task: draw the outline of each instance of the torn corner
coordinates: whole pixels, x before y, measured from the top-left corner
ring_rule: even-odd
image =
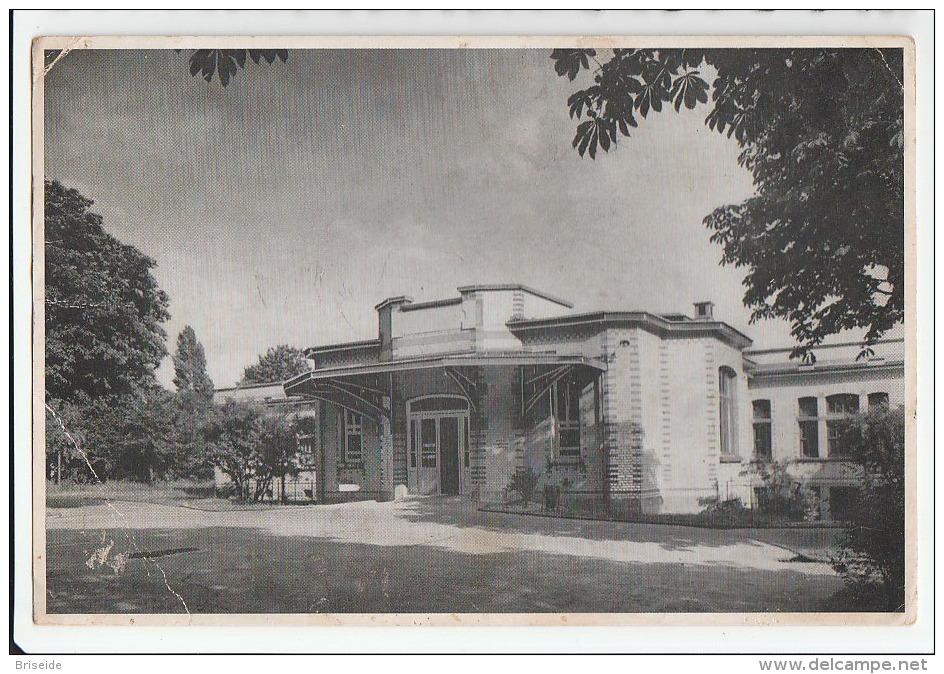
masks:
[[[88,48],[88,37],[76,37],[68,45],[61,49],[43,49],[43,68],[41,73],[37,73],[34,77],[33,85],[35,86],[39,81],[47,76],[59,61],[61,61],[68,53],[77,48]],[[35,38],[37,39],[33,42],[42,40],[45,38]]]

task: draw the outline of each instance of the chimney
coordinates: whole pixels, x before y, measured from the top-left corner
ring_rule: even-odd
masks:
[[[714,304],[710,301],[702,301],[694,303],[695,313],[695,320],[713,320],[713,310]]]

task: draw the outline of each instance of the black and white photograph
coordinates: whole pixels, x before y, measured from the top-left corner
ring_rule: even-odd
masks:
[[[34,42],[33,269],[33,613],[36,624],[212,624],[232,617],[303,624],[647,624],[910,624],[916,618],[915,451],[915,400],[914,43],[906,37],[838,38],[168,38],[46,37]]]

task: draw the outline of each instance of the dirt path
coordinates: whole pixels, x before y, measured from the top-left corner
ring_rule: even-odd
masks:
[[[563,520],[478,512],[457,501],[419,500],[381,504],[370,502],[318,507],[284,507],[208,513],[175,506],[116,501],[92,506],[47,510],[47,606],[51,613],[289,613],[660,612],[751,612],[823,610],[824,602],[843,585],[826,564],[791,562],[789,550],[750,539],[745,533],[669,526]]]

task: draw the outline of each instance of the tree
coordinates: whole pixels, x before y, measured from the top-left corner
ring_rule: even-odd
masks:
[[[177,347],[173,356],[174,372],[174,382],[176,389],[176,425],[179,433],[178,446],[178,468],[189,475],[198,472],[203,462],[204,430],[206,426],[209,407],[213,394],[214,386],[206,371],[206,359],[203,346],[198,340],[192,327],[188,325],[181,332],[177,340]]]
[[[273,478],[297,473],[299,467],[297,435],[297,420],[294,415],[270,412],[256,402],[228,400],[224,403],[214,405],[211,411],[207,428],[208,455],[211,462],[221,470],[233,483],[237,496],[242,500],[260,501],[270,490]]]
[[[173,471],[175,461],[173,417],[174,395],[155,384],[143,394],[127,394],[119,396],[105,396],[86,402],[81,408],[81,418],[73,417],[68,426],[68,441],[70,465],[76,478],[91,481],[126,478],[137,481],[151,483]],[[56,426],[52,423],[47,423],[47,429]]]
[[[561,49],[551,52],[557,74],[575,80],[582,71],[592,70],[590,85],[568,97],[569,114],[578,121],[573,146],[581,156],[611,151],[650,113],[672,104],[676,111],[707,105],[706,126],[735,139],[741,148],[738,162],[752,173],[757,193],[742,203],[718,207],[704,219],[714,242],[723,245],[722,264],[746,268],[744,304],[752,310],[751,321],[776,317],[789,320],[798,345],[793,355],[813,360],[812,349],[828,336],[847,329],[864,328],[863,354],[871,353],[868,347],[904,319],[904,190],[903,53],[901,49],[614,49],[608,59],[600,63],[595,49]],[[710,88],[706,80],[707,70],[717,73]]]
[[[849,584],[855,602],[867,606],[876,602],[881,610],[899,612],[905,609],[905,425],[904,409],[900,407],[894,410],[879,408],[848,422],[840,431],[840,441],[851,457],[862,466],[863,474],[858,506],[854,519],[846,532],[841,551],[833,560],[833,566]]]
[[[168,297],[158,286],[151,272],[156,262],[132,246],[123,244],[103,229],[101,216],[89,211],[93,202],[56,181],[46,180],[45,185],[45,382],[47,396],[52,399],[73,400],[131,393],[145,394],[153,384],[155,370],[167,352],[162,324],[168,317]]]
[[[240,384],[267,383],[283,382],[295,376],[309,371],[310,367],[305,357],[304,352],[297,348],[283,344],[268,349],[266,353],[260,356],[256,364],[245,367]]]
[[[189,68],[191,76],[199,76],[208,83],[212,82],[213,76],[217,76],[221,85],[226,87],[234,75],[246,66],[247,58],[258,65],[263,59],[270,65],[277,59],[286,63],[288,56],[288,50],[281,49],[275,50],[243,49],[199,49],[190,51]],[[47,69],[61,56],[63,49],[44,50],[44,64]],[[183,50],[177,49],[178,54]]]
[[[115,468],[112,476],[125,478],[150,483],[175,471],[177,458],[175,451],[173,417],[175,398],[169,391],[154,385],[145,396],[125,396],[117,408],[121,415],[118,421],[120,432],[118,439],[111,448],[112,463]]]
[[[195,332],[191,326],[186,325],[178,337],[176,350],[173,359],[175,376],[173,380],[179,396],[183,394],[192,395],[207,403],[212,398],[214,386],[206,371],[206,359],[203,346],[197,339]]]
[[[296,415],[280,412],[264,416],[262,433],[259,449],[260,472],[264,485],[263,493],[269,489],[273,478],[277,477],[281,478],[280,501],[286,502],[285,483],[285,475],[298,475],[300,467],[300,461],[298,439],[298,420]]]
[[[755,487],[756,507],[759,513],[772,518],[779,518],[798,522],[808,516],[813,519],[819,516],[818,508],[814,513],[808,513],[809,504],[801,481],[792,475],[785,463],[758,459],[747,464],[741,474],[750,477],[753,483],[759,482],[761,486]]]
[[[46,415],[45,432],[47,475],[58,485],[66,475],[74,475],[81,468],[85,468],[80,447],[84,442],[82,409],[71,401],[51,400],[46,403]]]
[[[253,479],[258,475],[258,465],[257,450],[262,438],[264,409],[259,405],[251,402],[228,400],[221,404],[214,404],[210,411],[206,432],[208,459],[224,473],[231,481],[239,499],[255,498],[251,491]]]
[[[199,75],[209,84],[212,80],[215,73],[223,87],[227,86],[231,78],[241,69],[245,67],[248,59],[259,65],[261,60],[265,60],[268,64],[272,64],[276,59],[286,63],[288,56],[288,51],[283,49],[279,50],[239,49],[201,49],[192,51],[189,60],[190,76]]]

